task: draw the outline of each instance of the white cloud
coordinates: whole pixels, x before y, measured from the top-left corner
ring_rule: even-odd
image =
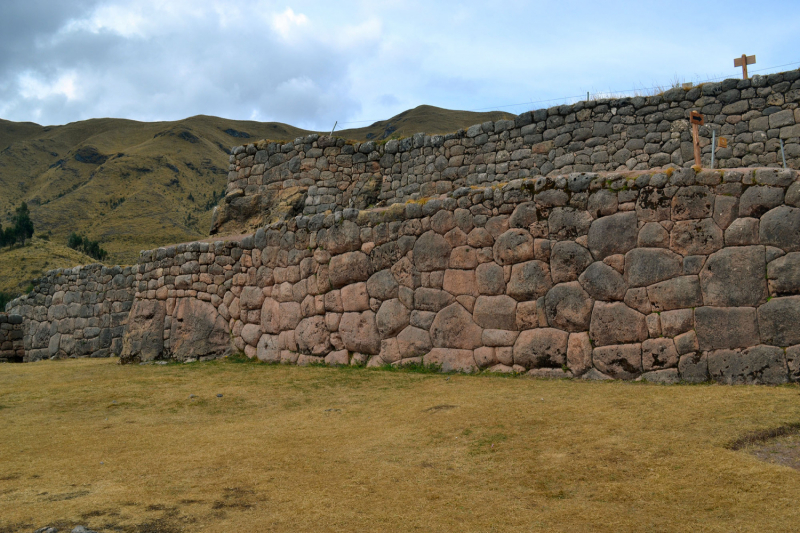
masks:
[[[283,12],[273,15],[271,21],[271,25],[276,32],[285,40],[290,41],[294,40],[300,37],[300,31],[309,24],[308,18],[303,13],[295,14],[291,8],[287,8]]]
[[[78,99],[78,91],[76,85],[77,77],[77,73],[73,72],[62,73],[56,78],[51,81],[44,80],[33,72],[27,71],[22,73],[18,76],[19,92],[23,98],[28,99],[43,100],[53,96],[63,96],[69,101]]]

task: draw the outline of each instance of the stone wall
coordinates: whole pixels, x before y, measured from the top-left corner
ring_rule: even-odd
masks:
[[[21,316],[12,314],[0,313],[0,362],[22,362],[25,354],[23,343],[23,321]]]
[[[239,241],[187,244],[144,252],[136,269],[136,296],[122,352],[123,361],[146,361],[161,358],[189,359],[217,357],[234,347],[253,357],[272,362],[382,365],[418,362],[441,365],[444,370],[526,372],[536,376],[702,381],[709,379],[730,383],[781,383],[800,378],[800,201],[797,171],[775,169],[695,170],[686,168],[661,172],[585,173],[517,180],[485,187],[459,187],[443,196],[368,210],[350,208],[331,214],[301,216],[274,223]]]
[[[108,267],[97,264],[64,269],[57,269],[34,281],[34,288],[32,292],[9,303],[6,307],[9,312],[24,317],[24,358],[26,362],[55,357],[103,357],[120,353],[122,340],[128,315],[134,298],[134,275],[131,267]]]
[[[231,221],[256,221],[257,225],[300,213],[310,215],[349,208],[389,205],[449,192],[463,186],[482,186],[542,175],[564,175],[574,172],[618,171],[687,166],[694,164],[689,114],[693,109],[703,112],[706,123],[700,130],[703,166],[710,167],[712,129],[729,143],[727,148],[717,148],[714,165],[719,168],[782,166],[780,142],[784,141],[787,166],[800,170],[800,70],[747,79],[732,79],[691,88],[674,88],[656,96],[586,101],[523,113],[512,120],[489,121],[448,135],[417,134],[407,139],[358,143],[313,134],[284,143],[264,141],[234,148],[230,160],[227,195],[215,213],[212,233]]]

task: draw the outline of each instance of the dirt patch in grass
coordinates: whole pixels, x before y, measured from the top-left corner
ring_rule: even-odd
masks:
[[[766,463],[756,455],[730,449],[732,441],[800,419],[798,387],[665,386],[615,382],[554,381],[344,368],[294,367],[216,362],[179,365],[118,366],[115,360],[86,359],[0,366],[0,401],[4,406],[0,427],[0,532],[31,531],[50,524],[67,531],[79,524],[100,531],[143,532],[268,531],[730,531],[793,531],[800,520],[800,510],[791,494],[800,494],[800,476],[784,459]],[[782,454],[797,436],[787,433],[758,445],[780,445]]]
[[[800,470],[800,423],[792,423],[772,428],[751,432],[735,440],[728,445],[731,450],[744,451],[763,461]]]

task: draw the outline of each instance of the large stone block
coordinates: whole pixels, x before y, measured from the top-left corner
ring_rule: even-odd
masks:
[[[382,303],[376,315],[376,324],[382,338],[387,338],[393,336],[404,328],[409,324],[410,312],[398,299],[390,299]]]
[[[648,338],[648,331],[644,315],[630,308],[622,302],[616,302],[610,303],[597,301],[594,305],[590,324],[589,333],[594,342],[595,346],[601,346],[615,344],[621,344],[638,343]]]
[[[348,284],[368,280],[372,273],[372,265],[367,255],[359,251],[345,253],[331,258],[328,274],[332,288],[339,288]]]
[[[716,224],[711,217],[699,220],[677,221],[670,234],[670,248],[683,256],[710,254],[722,248],[724,244],[724,234],[721,228]]]
[[[761,342],[768,344],[786,347],[800,343],[800,300],[800,296],[790,296],[786,297],[773,298],[758,308],[758,318]]]
[[[672,220],[676,221],[706,218],[711,216],[714,203],[714,194],[707,186],[688,186],[679,188],[677,192],[672,199]]]
[[[628,380],[634,379],[642,373],[642,361],[641,344],[623,344],[621,345],[612,345],[599,347],[594,349],[592,358],[595,367],[604,374],[613,378]]]
[[[442,371],[447,372],[464,372],[469,373],[479,370],[474,359],[472,350],[468,350],[447,348],[434,348],[422,358],[425,365],[436,365],[440,366]]]
[[[178,360],[184,360],[190,358],[199,358],[216,357],[226,354],[230,349],[230,335],[227,322],[222,318],[211,303],[192,298],[180,298],[177,302],[171,323],[170,342],[170,350],[172,357]]]
[[[639,228],[636,213],[631,211],[619,213],[613,215],[602,217],[592,222],[588,234],[588,247],[595,259],[601,260],[608,256],[618,254],[624,254],[636,246]]]
[[[638,220],[653,222],[657,222],[670,219],[671,211],[671,198],[666,195],[663,189],[652,187],[645,187],[640,192],[637,198],[635,207]]]
[[[763,246],[743,246],[726,248],[711,255],[706,261],[699,275],[701,288],[705,305],[723,307],[738,307],[743,306],[754,307],[767,299],[767,283],[765,277],[765,255]]]
[[[771,209],[780,205],[783,203],[784,195],[784,190],[778,187],[758,186],[751,186],[741,195],[739,205],[739,217],[754,217],[758,218]]]
[[[278,318],[279,330],[282,331],[287,331],[295,329],[303,317],[301,305],[295,302],[283,302],[279,304]]]
[[[348,220],[345,220],[339,224],[335,224],[328,229],[325,242],[323,247],[332,255],[336,255],[359,250],[361,246],[360,233],[360,229],[356,223]]]
[[[573,241],[560,241],[555,244],[551,251],[550,262],[551,276],[554,283],[559,283],[577,280],[579,276],[593,261],[591,253],[585,248]]]
[[[259,287],[246,286],[242,290],[239,300],[240,306],[243,309],[249,310],[260,309],[264,300],[263,290]]]
[[[123,346],[120,358],[121,363],[130,363],[150,361],[161,357],[163,353],[164,323],[166,311],[164,302],[153,300],[135,300],[129,316],[127,331],[123,339]],[[73,355],[67,351],[66,356]]]
[[[534,260],[513,265],[511,275],[506,290],[508,295],[519,301],[525,301],[534,300],[545,295],[552,285],[548,264],[541,261]]]
[[[728,348],[743,348],[759,344],[759,336],[756,309],[752,307],[705,307],[695,308],[695,319],[696,329],[700,350],[710,350]]]
[[[517,301],[510,297],[505,295],[499,295],[497,296],[479,296],[476,301],[473,312],[473,317],[476,323],[481,327],[485,329],[508,330],[516,330],[516,311]]]
[[[365,311],[361,313],[344,313],[339,324],[339,334],[346,349],[352,352],[357,352],[365,354],[379,354],[381,342],[380,334],[377,328],[375,317],[375,313],[371,311]]]
[[[384,269],[372,275],[367,282],[367,291],[370,297],[382,300],[386,300],[397,297],[399,286],[392,273],[389,269]]]
[[[513,352],[513,362],[528,369],[533,368],[558,368],[566,363],[569,333],[553,328],[538,328],[521,332],[514,345]]]
[[[800,253],[796,252],[791,252],[770,262],[767,266],[767,275],[770,291],[773,296],[779,296],[796,294],[800,293]]]
[[[455,296],[465,295],[478,296],[479,292],[476,280],[476,274],[474,270],[462,270],[448,269],[444,271],[443,285],[443,289],[451,294]]]
[[[678,368],[681,376],[681,380],[688,383],[701,383],[709,380],[708,368],[707,353],[702,353],[696,352],[694,353],[688,353],[680,357]]]
[[[588,266],[580,276],[579,281],[584,289],[592,297],[597,300],[622,300],[626,293],[628,286],[622,275],[615,269],[601,261],[597,261]]]
[[[413,249],[414,263],[415,268],[422,272],[428,272],[438,270],[445,270],[448,266],[452,247],[443,236],[433,231],[428,231],[419,237],[416,242]]]
[[[589,230],[592,223],[591,215],[587,211],[570,207],[554,207],[548,219],[548,229],[550,237],[559,240],[574,239],[579,236],[586,235]]]
[[[648,297],[652,305],[653,310],[658,312],[676,309],[696,307],[703,305],[703,301],[698,276],[681,276],[652,285],[647,288]]]
[[[649,248],[668,248],[670,239],[669,232],[660,223],[654,222],[646,222],[639,231],[637,241],[638,247]]]
[[[274,363],[280,362],[281,358],[281,348],[278,335],[263,334],[257,346],[256,357],[263,362]]]
[[[748,217],[743,217],[733,221],[724,232],[724,240],[726,246],[735,246],[756,245],[759,241],[758,235],[759,219]]]
[[[577,377],[582,375],[592,368],[592,348],[590,339],[588,333],[583,332],[573,333],[569,335],[567,351],[567,365],[573,375]]]
[[[783,205],[775,208],[764,214],[761,218],[759,229],[759,238],[762,245],[774,246],[782,249],[787,252],[800,251],[800,208],[791,207]]]
[[[431,337],[434,346],[440,348],[455,348],[472,350],[481,345],[482,328],[474,322],[471,314],[460,304],[454,303],[439,311],[431,326]]]
[[[545,310],[548,322],[550,326],[572,332],[588,331],[594,302],[577,281],[573,281],[556,285],[550,289],[545,297]]]
[[[497,295],[505,293],[506,287],[503,267],[493,262],[487,262],[478,266],[476,270],[476,279],[478,292],[481,294],[492,295]]]
[[[295,332],[295,337],[299,350],[306,354],[311,354],[315,356],[321,356],[326,354],[331,351],[330,334],[325,323],[325,318],[321,315],[303,319],[299,324]]]
[[[779,384],[788,382],[788,374],[784,352],[781,348],[771,346],[759,345],[743,350],[732,350],[726,349],[713,351],[708,354],[708,366],[711,379],[725,384]]]
[[[625,276],[628,284],[632,287],[648,286],[672,278],[681,274],[683,270],[682,258],[672,251],[658,248],[637,248],[628,252],[625,256]]]
[[[657,339],[651,339],[645,340],[642,344],[642,365],[643,371],[648,372],[654,370],[677,367],[679,359],[673,340],[668,338],[661,338]]]
[[[534,258],[533,239],[529,231],[521,229],[511,229],[506,231],[497,238],[493,248],[494,259],[500,265],[509,265],[530,260]]]
[[[517,205],[509,219],[509,227],[526,229],[538,220],[536,206],[534,202],[525,202]]]
[[[406,326],[397,337],[397,347],[401,358],[406,358],[422,356],[429,352],[432,348],[432,344],[429,332],[413,326]]]
[[[422,287],[414,290],[414,309],[421,311],[437,312],[454,302],[455,298],[449,293],[440,289],[426,288]]]

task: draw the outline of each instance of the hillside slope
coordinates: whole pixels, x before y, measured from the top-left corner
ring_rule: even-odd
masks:
[[[29,284],[31,280],[40,276],[49,270],[56,268],[67,268],[75,266],[96,263],[97,261],[86,255],[59,243],[37,238],[33,238],[24,247],[0,249],[0,292],[15,296],[21,294]]]
[[[129,264],[135,261],[140,250],[207,237],[212,210],[222,195],[227,181],[228,154],[230,147],[262,139],[285,140],[311,133],[285,124],[230,120],[209,116],[195,116],[180,121],[146,123],[120,119],[95,119],[58,126],[44,126],[0,120],[0,222],[7,225],[15,207],[23,201],[28,202],[37,235],[49,234],[52,244],[64,245],[70,232],[74,231],[99,241],[109,253],[108,264]],[[503,112],[480,113],[454,111],[428,106],[421,106],[362,128],[337,131],[338,136],[358,140],[405,136],[418,132],[445,133],[485,121],[511,116]],[[7,285],[8,271],[1,269],[0,284]]]

